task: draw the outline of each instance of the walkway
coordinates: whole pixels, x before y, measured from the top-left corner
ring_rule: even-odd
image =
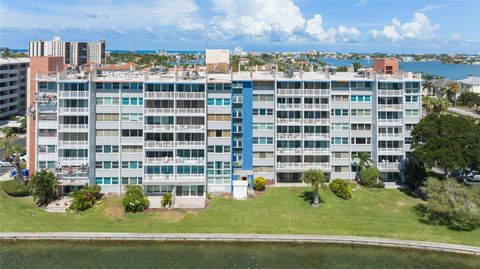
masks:
[[[465,116],[471,117],[476,119],[480,119],[480,114],[476,114],[472,112],[457,108],[449,107],[448,110],[450,112]]]
[[[454,244],[404,240],[369,237],[345,236],[312,235],[264,234],[164,234],[156,233],[152,234],[142,233],[94,233],[72,232],[36,233],[7,233],[0,233],[0,240],[98,240],[143,241],[206,241],[229,242],[277,242],[300,243],[323,243],[346,244],[392,247],[448,252],[464,254],[476,255],[480,256],[480,247]]]

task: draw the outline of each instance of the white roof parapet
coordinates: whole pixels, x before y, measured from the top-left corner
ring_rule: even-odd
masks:
[[[28,58],[10,58],[6,57],[8,58],[0,58],[0,65],[7,64],[16,64],[29,63],[30,61],[30,59]]]

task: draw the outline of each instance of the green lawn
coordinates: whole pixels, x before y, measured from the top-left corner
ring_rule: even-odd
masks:
[[[274,188],[267,191],[263,196],[243,201],[238,201],[225,198],[215,198],[206,210],[195,211],[155,210],[134,214],[124,214],[120,197],[112,197],[104,199],[103,203],[85,212],[61,214],[45,212],[35,207],[30,198],[12,198],[1,192],[0,197],[0,231],[24,231],[28,232],[53,231],[137,232],[192,233],[278,233],[370,236],[466,244],[480,246],[480,230],[469,232],[452,231],[444,227],[430,225],[419,222],[413,206],[422,202],[396,190],[363,189],[355,191],[353,199],[348,201],[340,200],[328,190],[321,190],[320,196],[323,201],[319,208],[313,208],[303,199],[303,193],[307,188]]]

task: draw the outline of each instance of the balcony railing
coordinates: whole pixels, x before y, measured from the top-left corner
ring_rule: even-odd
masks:
[[[317,119],[306,118],[305,120],[304,118],[304,123],[307,124],[329,124],[330,120],[329,118],[315,118]]]
[[[175,97],[175,93],[173,92],[145,92],[145,98],[148,99],[174,99]]]
[[[277,148],[276,151],[279,154],[302,154],[303,152],[303,148]]]
[[[144,110],[145,114],[156,114],[160,115],[167,114],[173,114],[175,113],[175,109],[173,108],[145,108]]]
[[[316,96],[317,95],[330,95],[330,89],[305,89],[304,91],[304,95]]]
[[[377,91],[378,95],[379,96],[402,96],[403,94],[403,90],[379,90]]]
[[[377,164],[377,166],[379,169],[392,170],[396,170],[400,169],[401,165],[399,162],[381,162]]]
[[[304,133],[303,136],[306,139],[330,139],[330,134],[328,133]]]
[[[177,174],[176,177],[176,181],[179,182],[183,182],[198,183],[202,183],[206,181],[206,176],[203,174]]]
[[[277,124],[301,124],[303,121],[303,119],[299,118],[277,118]]]
[[[175,176],[172,174],[145,174],[144,177],[143,182],[146,183],[154,183],[167,182],[171,183],[175,182]]]
[[[301,139],[302,135],[301,133],[277,133],[277,138],[280,139]]]
[[[153,149],[158,148],[173,148],[175,144],[174,141],[145,141],[144,143],[144,147],[147,148]]]
[[[173,164],[174,162],[174,158],[172,157],[164,157],[152,158],[146,157],[144,161],[144,164],[149,165],[166,164]]]
[[[88,128],[88,124],[58,124],[58,127],[59,131],[86,131]]]
[[[203,164],[205,160],[206,159],[201,157],[199,158],[191,158],[177,157],[176,159],[176,163],[181,164]]]
[[[175,125],[171,125],[155,124],[146,124],[144,127],[146,132],[147,131],[159,132],[174,131],[175,129]]]
[[[328,148],[304,148],[303,152],[305,153],[303,154],[321,154],[326,155],[330,154],[330,149]]]
[[[391,123],[402,124],[403,119],[401,118],[397,118],[399,119],[378,119],[378,123]]]
[[[59,107],[58,109],[58,113],[88,113],[88,107]]]
[[[65,148],[68,147],[80,147],[85,148],[83,147],[88,147],[88,141],[59,141],[59,147]]]
[[[58,160],[60,164],[60,165],[64,166],[71,165],[78,165],[76,166],[83,164],[87,165],[88,163],[88,157],[59,157]]]
[[[201,147],[205,146],[205,141],[178,141],[174,144],[178,147]]]
[[[330,109],[330,105],[328,104],[304,104],[304,109],[313,110],[328,110]]]
[[[181,114],[205,114],[205,108],[176,108],[176,113]]]
[[[176,98],[181,99],[205,99],[205,93],[197,92],[177,92],[176,94]]]
[[[294,95],[298,96],[299,95],[303,95],[303,90],[299,89],[277,89],[277,95]]]
[[[317,168],[317,169],[328,170],[330,169],[330,163],[326,162],[328,163],[276,163],[276,168],[280,170],[284,169],[288,170],[293,169],[299,169],[303,170]]]
[[[205,125],[176,125],[176,131],[187,131],[196,132],[205,131]]]
[[[89,92],[87,91],[59,91],[58,93],[58,97],[61,98],[65,98],[80,99],[84,99],[89,98]]]
[[[378,104],[378,109],[381,110],[401,110],[403,109],[403,105],[401,104]]]
[[[384,153],[401,153],[405,150],[402,148],[378,148],[378,151]]]
[[[381,139],[391,139],[389,140],[394,139],[401,140],[402,138],[402,134],[400,133],[392,134],[394,133],[378,133],[378,137]]]
[[[302,109],[302,104],[278,104],[277,102],[277,109],[286,110],[295,110]]]

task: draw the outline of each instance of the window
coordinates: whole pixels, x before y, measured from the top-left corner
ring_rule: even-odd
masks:
[[[365,131],[370,131],[371,129],[371,124],[351,124],[351,128],[352,130]]]
[[[122,121],[131,122],[138,122],[143,121],[143,114],[135,113],[131,113],[133,114],[122,114]]]
[[[122,105],[127,106],[142,106],[143,104],[143,98],[122,98]]]
[[[127,185],[131,184],[133,185],[142,184],[142,177],[122,177],[122,185]]]
[[[273,115],[273,109],[253,109],[253,115]]]
[[[253,144],[264,145],[269,144],[273,144],[273,138],[271,137],[253,137]]]
[[[96,105],[99,106],[114,106],[119,104],[119,99],[116,97],[104,97],[102,98],[97,98],[96,101]]]
[[[231,116],[228,114],[210,114],[206,117],[208,117],[208,121],[229,121],[231,120]]]
[[[349,152],[332,152],[331,156],[333,157],[331,158],[340,159],[349,159]]]
[[[231,103],[230,99],[215,98],[208,98],[207,103],[208,106],[229,106]]]
[[[406,124],[405,127],[406,130],[409,131],[413,130],[416,124]]]
[[[122,169],[141,169],[142,167],[142,162],[140,161],[122,161]]]
[[[331,139],[331,143],[335,145],[348,145],[348,137],[332,137]]]
[[[230,165],[231,167],[230,162],[227,162],[218,161],[214,162],[208,162],[207,165],[207,175],[211,176],[214,175],[229,175],[231,174]]]
[[[230,130],[209,130],[208,133],[208,137],[230,137]]]
[[[95,183],[98,185],[115,185],[119,184],[119,178],[117,177],[99,177],[95,178]]]
[[[348,109],[332,109],[331,112],[331,116],[348,116]]]
[[[96,114],[96,120],[99,121],[110,121],[108,122],[118,121],[119,119],[119,114],[105,114],[100,113]]]
[[[273,130],[274,128],[274,127],[273,123],[253,123],[253,130]]]
[[[39,129],[38,136],[41,137],[56,137],[57,135],[57,130],[55,129]]]
[[[371,110],[369,109],[352,109],[351,112],[351,116],[361,116],[359,117],[367,116],[371,116]]]
[[[351,102],[358,102],[369,103],[371,100],[371,96],[369,95],[352,95],[351,98]]]
[[[275,156],[273,156],[273,152],[253,152],[253,158],[266,159],[271,159]]]
[[[415,95],[413,96],[406,95],[408,96],[405,96],[405,102],[410,103],[417,103],[419,99],[418,99],[419,97]]]
[[[333,166],[333,168],[334,172],[341,173],[349,172],[349,166]]]
[[[122,132],[122,137],[142,137],[143,135],[143,130],[141,129],[123,129]]]
[[[331,97],[333,102],[348,102],[348,95],[332,95],[332,97]]]
[[[119,167],[119,163],[115,161],[99,161],[95,163],[95,168],[100,169],[118,169]]]
[[[142,152],[142,146],[140,145],[122,145],[122,153],[138,153]]]
[[[419,116],[419,110],[415,109],[406,109],[405,112],[405,116],[413,116],[411,117],[415,116]]]
[[[215,146],[209,146],[207,147],[207,151],[210,153],[230,153],[230,146],[226,146],[219,145]]]
[[[253,97],[253,101],[260,102],[270,102],[274,100],[273,95],[258,94],[254,94]]]
[[[349,129],[349,124],[347,123],[332,123],[331,128],[332,131],[348,131]]]
[[[118,137],[119,135],[119,131],[116,129],[97,129],[96,132],[96,136],[99,137]]]
[[[351,144],[354,144],[367,145],[371,144],[371,139],[369,136],[368,138],[362,137],[352,137],[351,140]]]
[[[96,153],[118,153],[119,151],[119,146],[117,145],[97,145],[96,148]]]

